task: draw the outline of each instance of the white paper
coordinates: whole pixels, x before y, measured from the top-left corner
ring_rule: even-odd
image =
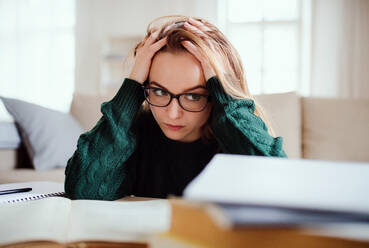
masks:
[[[273,206],[280,206],[343,211],[363,213],[369,214],[369,163],[349,162],[335,162],[301,159],[293,159],[237,155],[217,154],[204,170],[186,188],[184,192],[185,198],[198,200],[268,205]]]

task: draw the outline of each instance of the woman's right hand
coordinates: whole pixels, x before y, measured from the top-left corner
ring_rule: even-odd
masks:
[[[142,84],[145,82],[148,77],[152,59],[156,52],[162,48],[167,42],[167,36],[158,41],[156,41],[159,34],[159,30],[152,33],[146,41],[145,41],[143,45],[136,49],[136,53],[135,62],[130,74],[129,78],[138,82]]]

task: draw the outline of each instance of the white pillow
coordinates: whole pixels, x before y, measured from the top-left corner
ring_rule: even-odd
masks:
[[[83,131],[83,130],[79,123],[69,114],[54,110],[49,109],[41,106],[20,100],[2,97],[0,95],[0,98],[3,102],[6,109],[14,119],[21,135],[22,140],[30,157],[34,167],[38,171],[56,168],[65,168],[68,160],[76,149],[79,136]]]

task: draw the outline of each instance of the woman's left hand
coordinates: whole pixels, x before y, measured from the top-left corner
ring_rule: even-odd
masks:
[[[199,60],[202,66],[202,67],[206,81],[217,74],[215,72],[214,70],[206,57],[196,45],[189,41],[182,41],[181,44],[192,54]],[[203,31],[207,31],[210,29],[200,22],[193,19],[189,19],[190,23],[186,22],[184,26],[188,31],[193,32],[198,35],[204,39],[208,38],[207,37],[204,33]]]

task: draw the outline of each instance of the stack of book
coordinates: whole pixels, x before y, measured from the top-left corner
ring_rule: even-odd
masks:
[[[170,232],[157,237],[158,243],[168,241],[203,247],[314,247],[369,247],[369,167],[369,163],[337,162],[297,159],[274,158],[220,154],[214,158],[198,177],[193,180],[184,191],[184,199],[172,199],[173,221]]]

